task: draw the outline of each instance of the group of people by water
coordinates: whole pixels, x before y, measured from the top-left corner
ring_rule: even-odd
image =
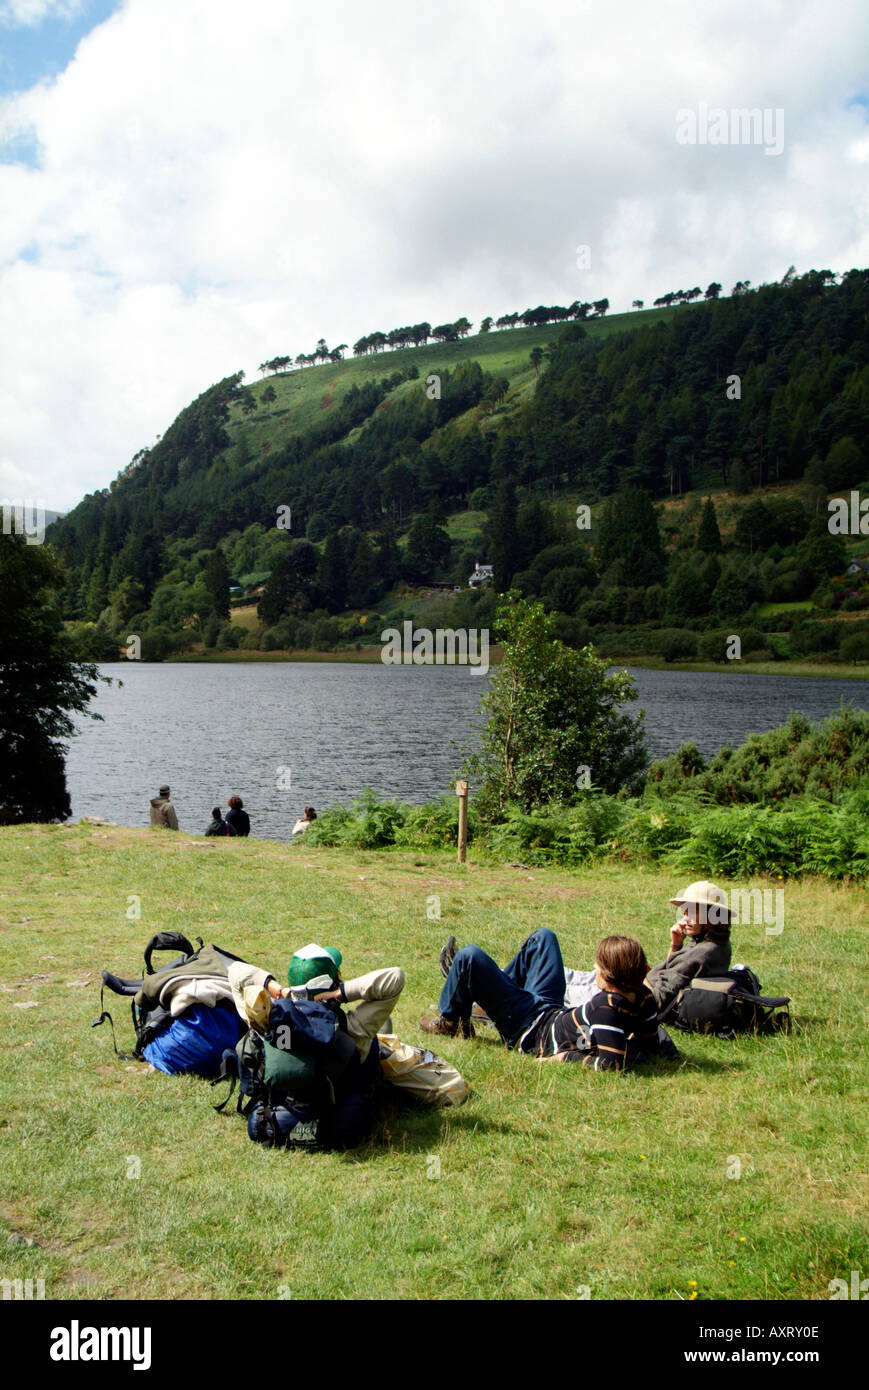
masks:
[[[218,805],[212,809],[212,819],[204,832],[205,837],[232,836],[250,836],[251,827],[249,815],[245,810],[242,798],[234,794],[228,798],[226,815]],[[159,789],[158,795],[150,800],[150,823],[152,827],[179,830],[179,825],[176,811],[171,802],[171,787],[164,783]],[[318,816],[313,806],[306,806],[301,817],[296,822],[292,831],[292,838],[301,835]]]

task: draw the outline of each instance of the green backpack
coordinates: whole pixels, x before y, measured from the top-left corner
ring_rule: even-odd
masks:
[[[224,1052],[219,1074],[210,1085],[216,1085],[225,1080],[230,1080],[229,1092],[215,1110],[222,1112],[239,1084],[237,1112],[246,1116],[262,1101],[272,1104],[293,1100],[310,1103],[329,1096],[331,1078],[340,1075],[356,1052],[356,1044],[348,1034],[336,1029],[333,1044],[319,1054],[279,1048],[252,1027],[240,1039],[234,1051]]]

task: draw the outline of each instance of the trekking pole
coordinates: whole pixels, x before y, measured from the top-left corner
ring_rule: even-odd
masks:
[[[458,832],[458,863],[466,863],[468,812],[468,781],[461,780],[456,783],[456,793],[459,799]]]

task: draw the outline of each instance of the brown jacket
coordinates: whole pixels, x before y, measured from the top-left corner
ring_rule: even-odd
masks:
[[[168,798],[159,796],[152,799],[150,803],[150,824],[157,827],[178,830],[179,826],[175,810]]]

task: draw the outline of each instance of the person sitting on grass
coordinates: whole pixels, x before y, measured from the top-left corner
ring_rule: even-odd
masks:
[[[317,819],[316,809],[311,806],[305,806],[303,816],[297,820],[292,831],[292,836],[296,837],[304,833],[308,828],[311,823]]]
[[[578,1062],[598,1070],[623,1070],[627,1062],[645,1061],[648,1056],[679,1057],[669,1037],[659,1035],[655,1000],[644,982],[649,966],[639,941],[618,935],[603,938],[595,953],[596,992],[579,1008],[564,1008],[564,966],[558,939],[550,929],[539,929],[526,940],[506,971],[501,971],[494,960],[478,946],[463,947],[454,957],[440,998],[438,1015],[420,1018],[421,1030],[437,1035],[474,1037],[471,1013],[475,1001],[496,1026],[508,1047],[543,1059]]]
[[[666,959],[650,969],[646,982],[662,1013],[675,1001],[678,995],[694,978],[722,976],[728,971],[731,962],[730,915],[725,892],[709,881],[696,881],[669,902],[683,909],[681,917],[670,929],[670,950]]]
[[[243,799],[237,795],[231,795],[227,803],[229,809],[226,816],[226,823],[232,827],[231,833],[243,837],[250,836],[250,821],[247,812],[243,810]]]
[[[355,1044],[350,1062],[329,1082],[328,1091],[300,1109],[293,1100],[257,1108],[249,1115],[248,1132],[252,1140],[270,1145],[286,1141],[301,1115],[318,1129],[322,1146],[339,1149],[354,1148],[370,1134],[374,1121],[374,1095],[379,1076],[380,1053],[376,1033],[390,1030],[390,1014],[405,985],[404,971],[397,967],[375,970],[346,981],[340,979],[341,951],[311,943],[297,951],[290,961],[287,986],[281,986],[271,973],[240,961],[230,963],[228,973],[236,1008],[242,1018],[264,1032],[268,1029],[273,1001],[303,993],[337,1013],[340,1030]],[[356,1004],[345,1012],[345,1004]]]
[[[212,809],[212,821],[206,829],[204,833],[206,837],[233,835],[235,833],[231,826],[223,819],[221,808],[218,806]]]
[[[176,811],[169,798],[171,793],[169,784],[163,784],[159,789],[159,793],[157,797],[150,799],[150,826],[161,828],[167,828],[178,831],[179,827]]]

